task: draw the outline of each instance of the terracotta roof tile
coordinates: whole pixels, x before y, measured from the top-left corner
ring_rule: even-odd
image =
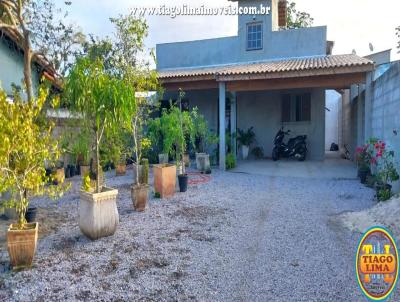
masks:
[[[308,71],[326,69],[340,68],[344,67],[373,66],[373,62],[371,60],[351,54],[347,55],[337,55],[319,56],[303,58],[299,58],[271,61],[259,62],[243,64],[236,64],[215,66],[194,68],[169,69],[161,70],[159,72],[159,79],[201,76],[213,76],[215,77],[222,76],[256,74],[264,74],[286,72]]]

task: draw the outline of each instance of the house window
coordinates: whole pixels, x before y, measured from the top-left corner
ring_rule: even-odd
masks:
[[[309,92],[304,94],[296,94],[292,95],[290,94],[286,94],[282,95],[282,122],[300,122],[311,121],[311,95]]]
[[[251,24],[247,24],[247,50],[256,50],[261,49],[263,48],[262,31],[262,23],[249,23]]]

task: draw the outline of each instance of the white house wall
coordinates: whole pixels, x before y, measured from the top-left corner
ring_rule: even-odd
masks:
[[[277,132],[282,126],[291,130],[292,136],[303,135],[307,135],[307,142],[309,151],[308,158],[315,160],[324,160],[325,148],[324,144],[325,140],[325,91],[322,89],[313,89],[311,92],[312,97],[311,104],[311,122],[303,122],[281,123],[281,96],[282,92],[278,91],[260,92],[243,92],[237,94],[237,104],[238,128],[245,129],[254,126],[254,130],[256,134],[257,146],[262,147],[266,156],[270,157],[272,152],[274,139]],[[305,92],[308,90],[295,90],[291,92]]]
[[[325,135],[325,149],[330,151],[331,144],[334,143],[339,144],[339,104],[341,104],[341,94],[333,90],[326,90],[326,107],[327,109],[325,113],[326,117],[326,121],[325,126],[326,124]]]
[[[256,134],[257,146],[262,147],[266,156],[270,157],[272,151],[274,138],[277,132],[282,125],[291,130],[293,136],[306,134],[308,136],[307,140],[309,151],[309,159],[316,160],[320,160],[324,159],[325,151],[325,89],[313,89],[311,92],[312,99],[311,108],[311,122],[300,122],[286,123],[282,124],[281,119],[281,91],[237,92],[237,126],[241,129],[247,129],[253,126]],[[187,91],[185,96],[189,101],[190,108],[198,107],[200,111],[206,118],[209,124],[210,129],[214,131],[218,131],[218,89],[209,90]],[[169,93],[164,96],[164,99],[172,98],[176,99],[177,93]],[[308,92],[311,90],[284,91],[296,93]]]

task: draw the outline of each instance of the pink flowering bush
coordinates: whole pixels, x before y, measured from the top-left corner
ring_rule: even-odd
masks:
[[[376,164],[375,149],[375,145],[378,141],[377,140],[372,138],[364,145],[360,147],[357,147],[356,152],[356,156],[355,158],[358,166],[360,170],[369,170],[371,166],[372,165]]]

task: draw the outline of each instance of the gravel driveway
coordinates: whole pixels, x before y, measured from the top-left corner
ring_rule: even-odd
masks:
[[[187,193],[180,193],[168,200],[151,199],[147,211],[139,214],[132,210],[129,187],[132,174],[130,169],[127,176],[117,178],[107,174],[108,184],[119,189],[120,226],[114,236],[92,242],[81,235],[77,223],[77,216],[79,179],[74,179],[74,189],[48,210],[51,204],[48,200],[35,200],[36,204],[47,208],[47,215],[60,216],[63,223],[56,232],[40,240],[33,269],[17,273],[8,270],[8,255],[4,250],[0,252],[0,301],[227,301],[365,301],[357,285],[354,270],[355,252],[360,234],[349,232],[336,222],[336,215],[345,211],[359,210],[372,206],[373,192],[359,184],[356,180],[287,178],[213,171],[210,183],[191,186]],[[398,301],[400,296],[398,290],[389,301]]]

